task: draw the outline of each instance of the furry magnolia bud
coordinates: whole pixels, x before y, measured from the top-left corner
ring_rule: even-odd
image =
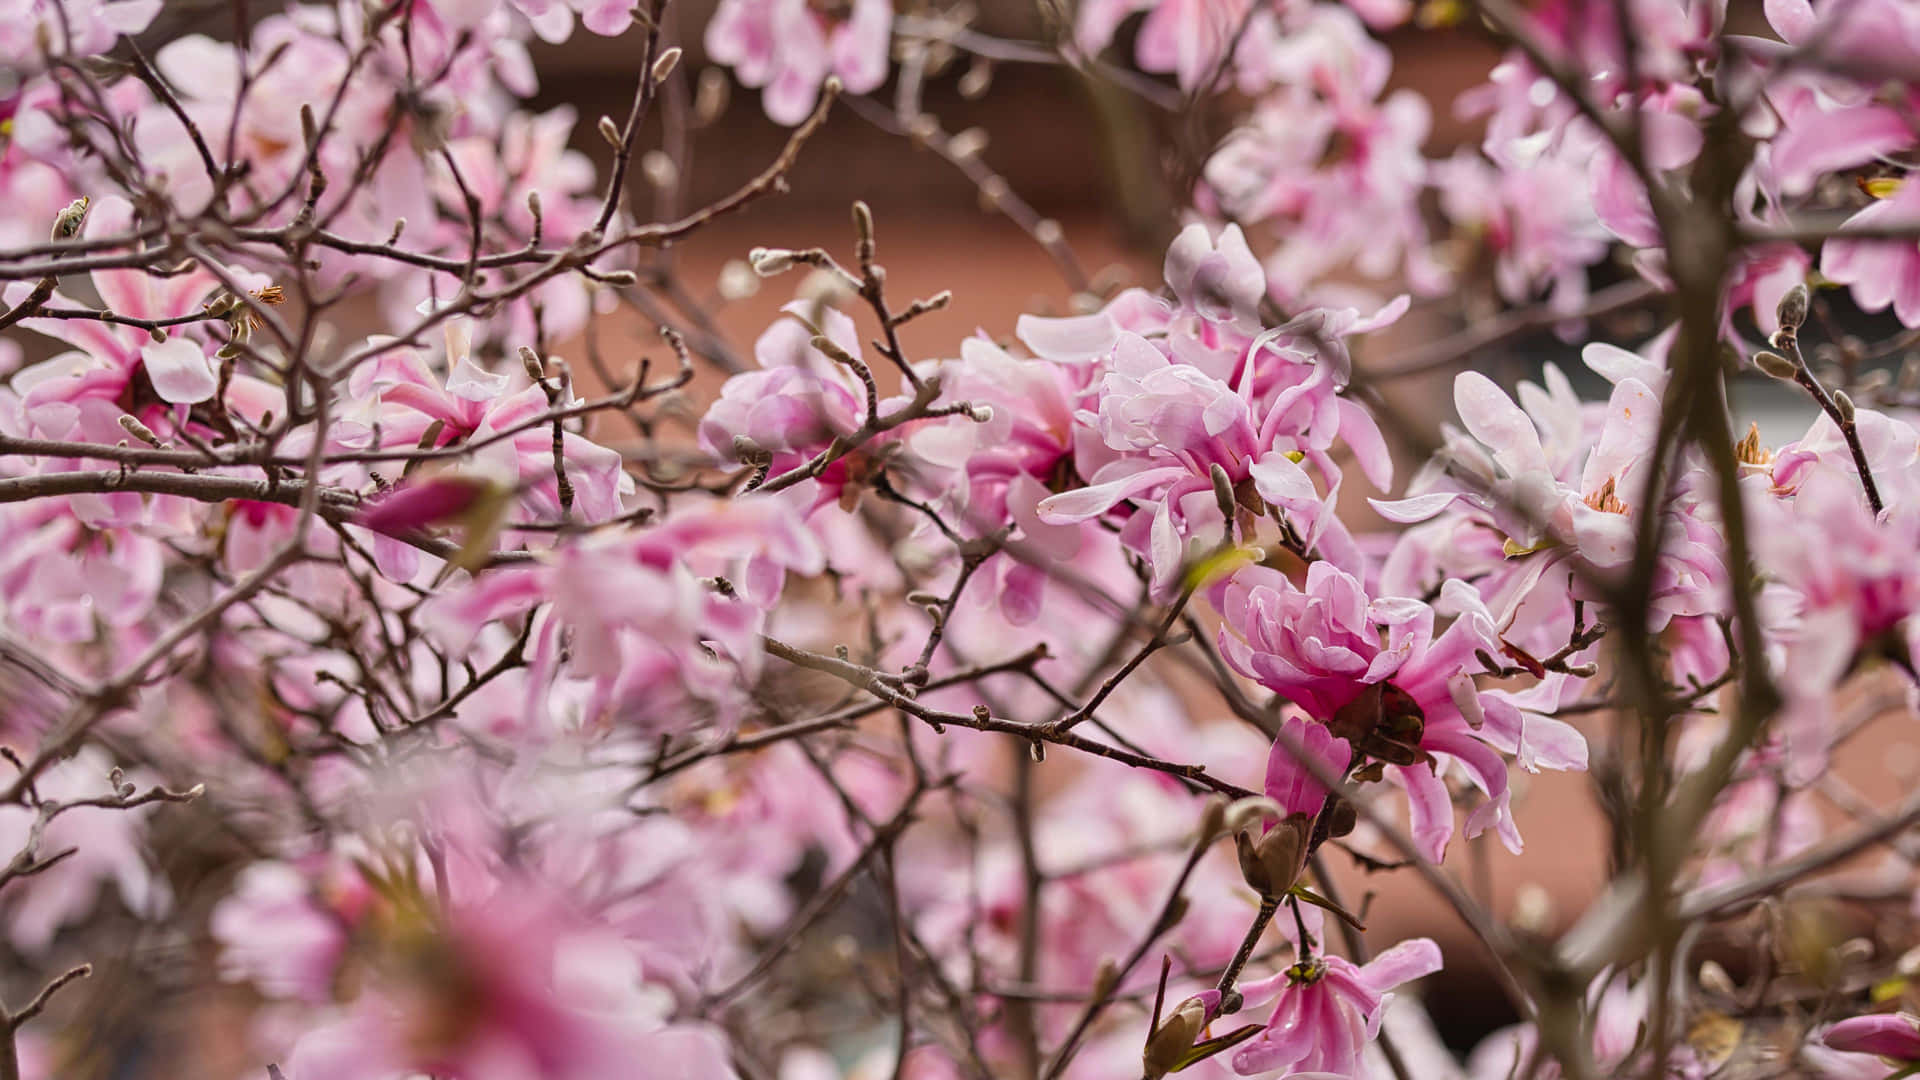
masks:
[[[1807,318],[1809,307],[1809,291],[1804,283],[1796,283],[1782,297],[1777,308],[1777,316],[1781,329],[1789,331],[1797,331]]]
[[[83,196],[76,199],[57,214],[52,226],[50,239],[55,242],[73,238],[79,233],[84,223],[90,203],[89,197]]]
[[[1774,378],[1789,381],[1796,380],[1798,367],[1790,360],[1774,352],[1762,350],[1755,354],[1754,363],[1761,372]]]
[[[158,448],[164,448],[164,445],[157,435],[140,420],[130,414],[121,414],[118,418],[119,425],[132,436],[149,445]]]
[[[730,95],[730,81],[723,69],[708,67],[701,71],[697,81],[693,112],[696,123],[703,126],[713,123],[726,110]]]
[[[1836,390],[1832,392],[1832,397],[1841,422],[1845,424],[1850,424],[1854,422],[1856,410],[1850,397],[1844,390]]]
[[[786,249],[753,248],[748,256],[748,263],[754,272],[762,277],[768,277],[783,273],[795,265],[794,253]]]
[[[858,242],[862,244],[873,244],[875,228],[873,215],[870,207],[862,200],[856,200],[851,206],[851,215]]]
[[[1236,498],[1232,482],[1222,465],[1216,462],[1211,464],[1209,472],[1217,505],[1225,519],[1231,521],[1235,516]]]
[[[663,82],[670,76],[681,58],[683,50],[676,46],[667,49],[661,53],[654,63],[651,74],[655,83]]]

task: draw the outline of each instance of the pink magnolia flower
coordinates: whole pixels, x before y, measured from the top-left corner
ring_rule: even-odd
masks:
[[[1920,229],[1920,183],[1910,176],[1902,180],[1898,191],[1851,216],[1838,234],[1827,241],[1822,250],[1821,273],[1829,279],[1850,286],[1855,302],[1868,312],[1891,308],[1904,326],[1920,326],[1920,239],[1886,240],[1854,240],[1844,238],[1847,227]]]
[[[1764,245],[1741,250],[1728,279],[1725,306],[1727,320],[1740,309],[1749,309],[1762,335],[1769,336],[1778,329],[1778,307],[1781,300],[1792,287],[1804,283],[1812,266],[1812,259],[1797,245]],[[1723,324],[1723,333],[1730,338],[1734,337],[1730,325]]]
[[[107,53],[119,36],[142,33],[162,9],[162,0],[5,0],[0,3],[0,62],[17,71],[38,68],[42,55],[42,43],[56,54],[78,57]]]
[[[988,535],[1009,524],[1017,525],[1026,557],[1003,551],[993,555],[975,572],[992,575],[1001,586],[995,593],[1000,614],[1014,625],[1029,625],[1039,616],[1049,576],[1046,559],[1072,563],[1091,544],[1101,543],[1096,522],[1062,525],[1042,521],[1037,506],[1051,494],[1047,487],[1071,461],[1079,431],[1074,417],[1096,375],[1093,366],[1014,357],[980,335],[962,340],[959,360],[944,362],[939,370],[944,395],[983,407],[990,413],[984,421],[959,415],[919,427],[905,440],[916,458],[960,477],[959,482],[935,484],[938,504],[955,510],[954,522],[967,535]]]
[[[1755,162],[1762,189],[1790,196],[1805,195],[1825,175],[1893,156],[1920,140],[1906,119],[1916,97],[1907,76],[1920,60],[1920,14],[1902,0],[1864,0],[1858,3],[1821,0],[1770,0],[1763,6],[1774,31],[1792,47],[1817,50],[1818,62],[1773,75],[1765,90],[1768,107],[1753,118],[1754,134],[1766,137]],[[1741,39],[1751,53],[1768,61],[1795,58],[1795,49],[1783,49],[1771,40]]]
[[[1478,230],[1495,259],[1494,278],[1501,297],[1512,303],[1526,303],[1542,293],[1552,310],[1569,316],[1587,304],[1587,268],[1606,256],[1608,236],[1588,197],[1583,152],[1546,153],[1536,140],[1524,143],[1528,153],[1519,161],[1494,163],[1463,152],[1432,165],[1433,182],[1441,194],[1442,211],[1453,223]]]
[[[1347,740],[1335,736],[1325,725],[1309,723],[1291,716],[1283,725],[1270,753],[1264,783],[1264,793],[1279,806],[1284,818],[1298,815],[1317,816],[1330,789],[1326,782],[1304,763],[1309,759],[1317,764],[1321,772],[1341,777],[1350,764],[1350,747]]]
[[[1310,564],[1304,590],[1270,567],[1241,569],[1224,591],[1219,646],[1228,663],[1350,739],[1358,751],[1381,759],[1408,790],[1414,834],[1428,857],[1439,862],[1453,831],[1453,816],[1440,758],[1458,762],[1468,779],[1488,797],[1467,819],[1469,837],[1494,826],[1507,846],[1518,852],[1521,838],[1511,815],[1506,766],[1499,753],[1514,753],[1536,766],[1557,769],[1585,769],[1585,740],[1567,724],[1523,711],[1509,698],[1481,693],[1474,684],[1475,652],[1500,653],[1503,643],[1472,585],[1450,579],[1441,594],[1442,605],[1458,614],[1444,632],[1434,635],[1435,610],[1420,601],[1400,598],[1369,599],[1357,579],[1324,561]]]
[[[1828,1047],[1842,1052],[1871,1054],[1900,1063],[1920,1063],[1920,1018],[1901,1013],[1859,1016],[1840,1021],[1828,1027],[1820,1036],[1820,1041]]]
[[[1419,202],[1425,190],[1428,166],[1420,148],[1430,129],[1430,110],[1419,94],[1403,89],[1382,97],[1392,68],[1392,55],[1348,10],[1329,4],[1284,6],[1278,39],[1257,49],[1263,81],[1272,83],[1243,125],[1230,134],[1206,165],[1199,204],[1248,225],[1275,219],[1277,245],[1264,261],[1271,288],[1281,304],[1292,307],[1333,292],[1324,279],[1346,265],[1375,280],[1405,276],[1415,293],[1437,292],[1446,275],[1431,254]]]
[[[1898,0],[1873,0],[1844,4],[1829,0],[1765,0],[1764,11],[1772,27],[1790,45],[1818,45],[1824,57],[1859,73],[1859,78],[1867,81],[1911,71],[1910,62],[1920,51],[1920,13]]]
[[[173,425],[161,417],[185,418],[186,410],[165,408],[208,401],[218,389],[218,366],[200,331],[179,328],[157,343],[145,329],[102,321],[28,318],[21,325],[78,347],[80,351],[65,353],[16,374],[12,386],[20,393],[23,413],[36,432],[46,437],[114,443],[126,437],[117,417],[130,412],[163,433]],[[158,320],[193,314],[220,288],[212,273],[199,267],[164,278],[136,269],[97,269],[90,276],[107,309],[128,317]],[[95,240],[127,235],[132,229],[133,209],[125,199],[110,196],[90,205],[82,235]],[[275,407],[280,395],[259,381],[242,376],[234,379],[232,405],[255,417]],[[32,286],[24,281],[12,283],[5,292],[8,303],[18,303]],[[54,301],[64,307],[92,307],[56,292]]]
[[[538,197],[543,238],[575,238],[596,224],[600,201],[593,164],[584,153],[568,148],[577,118],[572,107],[562,106],[535,115],[519,110],[507,115],[497,131],[485,130],[449,140],[447,152],[459,169],[459,183],[444,162],[435,161],[429,177],[436,195],[445,206],[464,206],[460,182],[478,199],[489,243],[502,248],[522,246],[532,240],[534,224],[529,197]],[[563,341],[582,333],[593,312],[590,284],[578,274],[558,275],[508,304],[504,313],[485,322],[510,347],[536,340]],[[407,307],[433,296],[455,296],[460,285],[455,274],[412,274],[385,290],[389,315],[397,324],[409,317]],[[430,249],[463,256],[471,241],[471,224],[464,214],[432,220]],[[600,270],[612,270],[614,256],[605,256],[593,264]],[[618,230],[622,219],[616,217],[611,228]]]
[[[404,483],[367,504],[356,517],[360,525],[378,532],[395,535],[432,526],[460,516],[486,495],[492,486],[484,479],[456,474],[444,474],[413,483]]]
[[[1175,314],[1192,314],[1209,323],[1229,325],[1245,334],[1257,333],[1260,325],[1258,306],[1266,294],[1266,278],[1238,226],[1228,226],[1214,239],[1203,226],[1190,226],[1182,230],[1170,246],[1165,258],[1164,277],[1176,300]]]
[[[223,978],[250,981],[269,996],[321,1004],[332,999],[336,974],[347,953],[351,914],[368,899],[369,892],[356,873],[350,877],[356,888],[338,897],[341,903],[324,904],[313,881],[292,864],[260,861],[245,868],[229,895],[212,909],[209,931],[221,947],[220,964]]]
[[[1097,415],[1082,414],[1081,421],[1099,432],[1106,449],[1120,453],[1093,473],[1088,487],[1050,496],[1037,505],[1040,521],[1066,526],[1093,519],[1127,503],[1128,527],[1122,538],[1149,555],[1156,590],[1172,590],[1194,542],[1208,546],[1220,543],[1223,521],[1211,473],[1218,466],[1236,490],[1249,489],[1267,507],[1286,512],[1310,547],[1331,520],[1323,497],[1298,462],[1314,452],[1317,465],[1333,466],[1302,435],[1304,426],[1322,414],[1337,421],[1341,401],[1321,382],[1324,405],[1299,400],[1312,390],[1284,395],[1260,416],[1246,396],[1192,367],[1169,360],[1142,337],[1123,333],[1101,384]],[[1133,505],[1151,511],[1132,514]]]
[[[698,432],[701,448],[719,462],[738,463],[768,454],[768,476],[777,476],[806,463],[839,436],[857,431],[867,416],[865,389],[856,374],[809,344],[817,331],[857,360],[863,357],[858,330],[852,318],[835,308],[795,300],[755,342],[755,356],[762,370],[743,372],[729,378],[701,421]],[[838,499],[849,506],[876,465],[899,450],[904,439],[925,422],[917,421],[885,432],[833,462],[817,477],[797,487],[809,493],[809,513]],[[907,399],[897,394],[879,401],[881,416],[897,410]]]
[[[1647,1028],[1652,989],[1644,978],[1632,983],[1623,975],[1610,969],[1597,975],[1587,988],[1587,1008],[1592,1019],[1591,1046],[1594,1064],[1611,1076],[1630,1072],[1653,1073],[1646,1066]],[[1529,1023],[1497,1030],[1482,1040],[1469,1056],[1467,1075],[1475,1080],[1503,1080],[1532,1059],[1538,1046],[1538,1031]],[[1672,1080],[1686,1080],[1703,1074],[1694,1050],[1675,1039],[1672,1059],[1657,1075]],[[1543,1080],[1558,1080],[1561,1074],[1557,1061],[1546,1060],[1535,1073]]]
[[[1528,413],[1486,376],[1469,370],[1455,377],[1455,407],[1471,439],[1447,432],[1446,466],[1472,478],[1466,490],[1438,490],[1394,502],[1374,501],[1374,507],[1390,520],[1403,523],[1427,520],[1458,500],[1485,514],[1521,553],[1552,544],[1569,544],[1586,561],[1600,567],[1619,566],[1629,556],[1633,540],[1631,509],[1619,494],[1636,492],[1644,449],[1650,446],[1658,424],[1659,396],[1637,377],[1624,377],[1615,386],[1599,441],[1583,456],[1584,440],[1577,401],[1567,410],[1570,394],[1532,395],[1535,416]],[[1554,368],[1548,380],[1565,381]]]
[[[1825,770],[1827,748],[1796,737],[1810,724],[1831,722],[1824,715],[1817,720],[1796,715],[1803,706],[1792,701],[1775,720],[1776,736],[1742,756],[1736,776],[1719,797],[1700,829],[1700,846],[1707,853],[1692,886],[1704,891],[1740,881],[1766,867],[1789,859],[1817,843],[1824,833],[1814,792],[1802,785]],[[1676,765],[1689,772],[1705,767],[1713,749],[1713,732],[1700,725],[1684,731],[1675,750]],[[1825,713],[1824,702],[1814,707]]]
[[[1920,499],[1920,431],[1910,422],[1873,409],[1857,409],[1854,431],[1886,506],[1900,506]],[[1820,473],[1831,470],[1847,475],[1839,490],[1856,494],[1864,502],[1864,491],[1851,450],[1840,428],[1822,412],[1799,440],[1780,446],[1774,453],[1768,472],[1774,493],[1789,496],[1820,480]]]
[[[1262,100],[1248,123],[1231,134],[1205,166],[1206,192],[1227,214],[1246,222],[1276,220],[1286,224],[1264,267],[1278,301],[1293,306],[1332,294],[1325,280],[1345,265],[1372,279],[1386,280],[1405,272],[1415,293],[1429,294],[1440,290],[1448,274],[1433,256],[1419,204],[1430,167],[1419,150],[1431,123],[1427,104],[1411,91],[1400,91],[1348,118],[1302,95],[1281,91]]]
[[[1175,297],[1171,305],[1146,297],[1116,299],[1104,323],[1045,328],[1050,344],[1112,336],[1093,409],[1080,409],[1075,465],[1089,486],[1052,495],[1038,506],[1040,521],[1068,526],[1114,513],[1125,519],[1121,540],[1150,561],[1154,589],[1170,593],[1192,548],[1244,537],[1267,513],[1282,514],[1307,548],[1323,547],[1328,557],[1355,563],[1351,539],[1328,509],[1338,492],[1343,472],[1328,452],[1336,439],[1345,439],[1368,478],[1380,488],[1391,482],[1391,461],[1384,442],[1367,412],[1340,393],[1350,361],[1342,339],[1392,321],[1404,308],[1405,298],[1368,320],[1351,311],[1314,310],[1255,338],[1264,277],[1236,225],[1211,238],[1203,225],[1185,229],[1168,251],[1164,275]],[[1164,327],[1165,351],[1132,329],[1118,330],[1116,312],[1143,328]],[[1240,506],[1227,522],[1214,484],[1218,470]],[[1311,466],[1328,487],[1323,496],[1302,463]]]
[[[838,76],[847,91],[861,95],[878,88],[886,79],[893,13],[890,0],[854,0],[845,14],[827,14],[802,0],[722,0],[705,32],[704,42],[711,60],[733,68],[742,85],[763,89],[762,99],[767,115],[777,123],[791,126],[800,123],[813,109],[821,86],[829,76]]]
[[[552,551],[541,566],[487,571],[465,588],[441,594],[434,600],[431,621],[441,637],[464,654],[487,624],[551,606],[534,624],[526,711],[536,716],[546,707],[540,691],[562,675],[587,680],[593,691],[571,723],[593,729],[627,723],[648,731],[680,730],[711,719],[724,728],[732,725],[764,659],[758,636],[785,569],[817,574],[824,557],[809,533],[779,520],[790,513],[779,501],[750,500],[642,531],[602,533]],[[736,576],[751,586],[746,594],[695,576],[682,555],[704,549],[708,558],[727,558],[744,572]]]
[[[152,611],[166,573],[167,553],[162,541],[126,527],[145,518],[136,494],[130,501],[77,500],[61,505],[46,501],[8,506],[0,516],[0,609],[11,627],[24,634],[49,642],[73,643],[109,640],[140,625]]]
[[[660,995],[649,993],[638,957],[607,929],[579,919],[534,883],[521,881],[477,902],[457,902],[445,912],[398,910],[382,921],[370,960],[372,978],[338,1021],[314,1028],[300,1039],[286,1063],[289,1080],[317,1080],[347,1076],[392,1080],[421,1073],[549,1080],[596,1080],[646,1061],[650,1074],[677,1077],[734,1077],[724,1037],[711,1027],[669,1021]]]
[[[1558,368],[1548,366],[1544,387],[1524,382],[1517,391],[1522,406],[1476,372],[1456,380],[1456,403],[1468,431],[1445,430],[1446,449],[1417,475],[1405,500],[1373,503],[1382,515],[1395,522],[1425,522],[1401,536],[1381,568],[1383,592],[1422,596],[1450,577],[1473,580],[1508,644],[1541,656],[1564,646],[1573,630],[1573,599],[1596,599],[1589,575],[1620,572],[1633,547],[1645,457],[1658,425],[1659,389],[1668,377],[1663,366],[1625,350],[1594,344],[1585,353],[1589,366],[1617,384],[1605,407],[1582,404]],[[1715,500],[1700,484],[1697,462],[1685,458],[1661,522],[1663,545],[1654,587],[1653,630],[1664,630],[1674,621],[1723,611],[1726,574]]]
[[[1294,715],[1282,725],[1269,756],[1263,791],[1278,809],[1278,820],[1265,822],[1257,840],[1242,832],[1236,838],[1243,876],[1264,896],[1280,898],[1294,885],[1310,855],[1311,835],[1332,788],[1322,776],[1343,777],[1353,761],[1348,740],[1334,736],[1325,724],[1305,721]]]
[[[559,481],[553,463],[553,431],[549,423],[532,423],[552,408],[578,404],[580,399],[563,395],[555,403],[520,370],[499,374],[487,372],[472,360],[468,321],[456,317],[446,323],[446,375],[437,375],[424,356],[410,349],[387,347],[375,359],[354,369],[347,383],[347,403],[340,438],[367,441],[377,429],[385,446],[418,446],[437,427],[430,447],[441,448],[480,443],[470,459],[473,469],[511,478],[517,485],[516,506],[525,519],[551,522],[561,516]],[[572,513],[588,522],[616,517],[622,511],[622,497],[635,488],[616,451],[603,447],[575,431],[564,430],[562,455],[574,497]]]
[[[1824,469],[1806,476],[1792,500],[1764,500],[1758,510],[1768,527],[1758,530],[1756,541],[1763,564],[1781,585],[1794,591],[1798,600],[1793,628],[1787,631],[1792,658],[1781,675],[1808,692],[1823,694],[1848,667],[1858,646],[1892,630],[1920,608],[1920,577],[1909,555],[1920,541],[1920,508],[1908,503],[1896,504],[1877,517],[1865,503],[1853,476],[1839,470]]]
[[[1265,1030],[1233,1053],[1233,1070],[1244,1076],[1276,1072],[1279,1077],[1337,1076],[1367,1080],[1370,1074],[1363,1051],[1378,1034],[1394,988],[1441,970],[1441,951],[1431,939],[1419,938],[1402,942],[1361,966],[1334,955],[1302,961],[1271,978],[1240,987],[1249,1003],[1279,998]]]
[[[59,122],[61,93],[51,79],[33,78],[0,101],[0,197],[9,212],[0,216],[0,247],[19,248],[45,241],[48,226],[76,195],[70,179],[77,174],[71,148],[67,145]]]
[[[1149,11],[1136,40],[1136,59],[1143,70],[1174,74],[1182,90],[1209,89],[1200,85],[1209,77],[1227,73],[1224,52],[1235,39],[1236,31],[1250,18],[1259,28],[1250,28],[1241,38],[1234,63],[1245,66],[1255,58],[1261,44],[1275,37],[1272,12],[1254,9],[1248,0],[1098,0],[1080,6],[1074,42],[1085,55],[1095,56],[1110,43],[1123,22],[1137,11]]]

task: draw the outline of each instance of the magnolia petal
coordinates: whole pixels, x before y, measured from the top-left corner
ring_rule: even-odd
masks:
[[[1404,524],[1424,522],[1438,515],[1463,495],[1458,492],[1434,492],[1398,500],[1368,499],[1369,504],[1378,513],[1389,521]]]
[[[202,345],[185,337],[173,337],[164,342],[146,345],[141,351],[143,366],[157,394],[165,401],[175,404],[192,404],[213,398],[218,386],[217,375]]]

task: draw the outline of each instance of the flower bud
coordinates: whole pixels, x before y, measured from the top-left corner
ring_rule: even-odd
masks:
[[[1701,987],[1713,993],[1731,997],[1737,991],[1737,987],[1724,967],[1715,961],[1707,960],[1701,964],[1698,973],[1698,981]]]
[[[1336,799],[1328,810],[1328,837],[1337,839],[1351,834],[1357,826],[1358,820],[1357,810],[1353,803],[1346,799]]]
[[[541,382],[545,376],[544,367],[538,356],[530,347],[522,346],[519,350],[519,355],[524,368],[530,379],[537,383]]]
[[[164,446],[156,434],[137,418],[128,414],[122,414],[117,418],[120,426],[131,435],[143,442],[157,448]]]
[[[1252,796],[1231,802],[1225,809],[1222,827],[1228,831],[1237,832],[1258,821],[1264,816],[1278,818],[1284,814],[1276,801],[1264,796]]]
[[[616,149],[622,148],[623,140],[618,125],[610,116],[602,115],[598,122],[598,130],[602,137],[612,146]]]
[[[784,272],[794,265],[793,251],[785,249],[757,248],[751,250],[748,257],[748,263],[754,272],[762,277],[770,277]]]
[[[1793,381],[1797,378],[1798,370],[1796,365],[1785,357],[1771,351],[1761,350],[1754,355],[1754,363],[1761,372],[1771,377],[1787,381]]]
[[[363,507],[356,516],[356,524],[390,536],[454,520],[479,503],[495,486],[487,478],[450,474],[443,474],[420,481],[400,485]]]
[[[735,435],[732,440],[732,450],[735,458],[741,462],[752,463],[767,458],[767,453],[756,441],[745,435]]]
[[[76,199],[57,214],[52,226],[50,241],[60,241],[70,239],[77,235],[83,226],[91,200],[86,195]]]
[[[1224,518],[1230,522],[1234,518],[1236,510],[1236,499],[1232,482],[1222,465],[1217,462],[1210,464],[1209,473],[1217,505]]]
[[[679,181],[679,168],[670,155],[657,149],[649,151],[641,157],[641,171],[651,185],[657,188],[670,188]]]
[[[1116,960],[1110,956],[1102,958],[1097,968],[1093,982],[1090,988],[1092,999],[1104,999],[1112,989],[1118,974]]]
[[[1004,177],[997,174],[982,179],[978,185],[979,204],[983,212],[997,212],[1011,193],[1010,185]]]
[[[1179,1002],[1158,1028],[1150,1033],[1142,1052],[1143,1073],[1148,1080],[1159,1080],[1187,1065],[1196,1040],[1219,1012],[1221,996],[1219,990],[1209,990]]]
[[[976,57],[966,73],[958,80],[957,89],[963,99],[974,100],[983,96],[990,87],[993,71],[991,61],[983,57]]]
[[[1227,803],[1223,796],[1216,795],[1208,800],[1203,809],[1198,828],[1198,843],[1203,845],[1208,844],[1221,832],[1224,825]]]
[[[1809,292],[1804,283],[1797,283],[1784,294],[1779,303],[1776,312],[1779,324],[1783,330],[1797,331],[1807,317],[1809,306]]]
[[[861,362],[830,338],[824,335],[811,336],[809,343],[812,348],[837,363],[851,367],[859,367]]]
[[[865,246],[874,242],[875,228],[873,216],[870,206],[862,200],[856,200],[851,206],[851,215],[858,242]]]
[[[719,294],[724,300],[737,301],[754,295],[759,290],[758,277],[747,263],[741,260],[733,259],[726,262],[722,267],[716,283],[716,288]]]
[[[1872,1054],[1896,1063],[1920,1063],[1920,1020],[1903,1013],[1863,1015],[1842,1020],[1826,1029],[1820,1040],[1829,1048],[1849,1053]]]
[[[707,67],[700,72],[696,88],[693,112],[696,123],[703,126],[713,123],[725,112],[730,95],[731,83],[725,71],[716,67]]]
[[[1836,389],[1831,394],[1842,424],[1850,424],[1854,422],[1855,416],[1855,406],[1850,397],[1845,391]]]
[[[1286,894],[1298,879],[1305,866],[1313,820],[1308,815],[1294,814],[1272,826],[1256,839],[1246,829],[1235,834],[1236,853],[1244,881],[1262,897],[1277,898]]]
[[[651,74],[653,80],[656,84],[665,81],[674,70],[682,55],[683,51],[680,47],[674,46],[663,51],[656,60],[653,66]]]
[[[989,137],[984,129],[976,126],[966,129],[951,136],[947,145],[948,153],[954,160],[963,161],[977,157],[987,148]]]

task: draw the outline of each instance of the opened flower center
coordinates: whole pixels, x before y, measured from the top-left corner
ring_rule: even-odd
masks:
[[[1628,513],[1628,506],[1616,494],[1616,479],[1610,476],[1598,490],[1586,496],[1583,501],[1588,506],[1597,511],[1624,515]]]

